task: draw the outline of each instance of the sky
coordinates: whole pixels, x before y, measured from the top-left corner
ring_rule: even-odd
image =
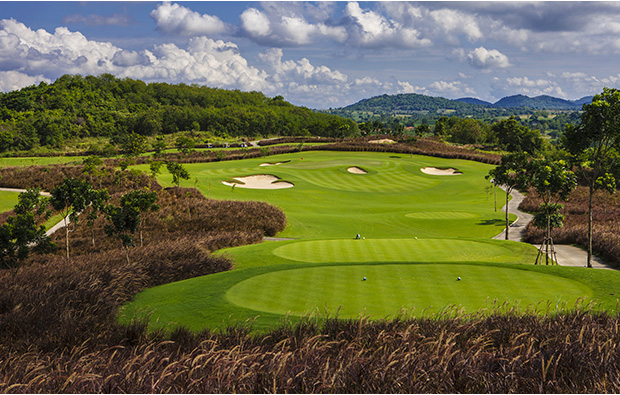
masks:
[[[572,100],[602,92],[603,87],[620,88],[620,2],[354,2],[300,2],[192,1],[188,2],[104,1],[60,2],[0,1],[0,91],[7,92],[44,81],[49,83],[65,74],[98,75],[105,73],[151,82],[183,83],[246,91],[260,91],[270,97],[280,95],[293,104],[318,109],[342,107],[376,95],[413,93],[450,98],[473,97],[492,102],[511,95],[522,94],[529,96],[548,95]]]

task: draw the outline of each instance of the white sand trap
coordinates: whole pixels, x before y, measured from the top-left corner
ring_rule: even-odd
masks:
[[[236,177],[232,179],[240,181],[240,183],[222,181],[223,185],[231,186],[235,185],[236,188],[257,189],[279,189],[290,188],[294,186],[292,183],[283,181],[277,182],[281,179],[273,175],[252,175],[254,176]]]
[[[421,168],[421,171],[426,174],[433,175],[460,175],[463,173],[453,168],[441,169],[433,167],[423,167],[425,168]]]
[[[381,139],[379,140],[372,140],[368,142],[371,143],[384,144],[389,143],[395,143],[395,141],[390,139]]]
[[[280,165],[285,163],[287,162],[279,162],[275,163],[263,163],[258,166],[264,167],[269,166],[275,166]]]
[[[358,167],[350,167],[346,170],[349,172],[355,174],[367,174],[368,172]]]

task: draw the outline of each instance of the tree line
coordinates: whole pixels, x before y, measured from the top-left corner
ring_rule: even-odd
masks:
[[[128,78],[119,79],[109,74],[97,76],[65,75],[50,84],[44,82],[15,91],[0,94],[0,152],[11,150],[29,150],[36,147],[61,147],[72,138],[105,136],[121,138],[131,133],[147,136],[166,135],[181,131],[208,131],[220,137],[287,135],[345,137],[355,133],[357,129],[353,121],[333,115],[318,113],[307,108],[294,106],[279,96],[270,98],[259,92],[246,92],[183,84],[149,83]]]

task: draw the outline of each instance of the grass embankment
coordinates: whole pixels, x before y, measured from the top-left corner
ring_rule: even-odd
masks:
[[[288,227],[280,236],[298,239],[236,248],[223,251],[236,262],[233,271],[162,286],[140,293],[125,312],[148,311],[153,327],[184,325],[194,330],[223,325],[231,318],[241,321],[255,317],[254,328],[263,329],[276,325],[288,313],[294,321],[308,312],[356,318],[361,312],[379,318],[396,315],[403,309],[414,315],[440,310],[449,305],[459,305],[469,312],[507,302],[524,309],[537,304],[571,308],[578,299],[596,298],[604,309],[615,309],[613,285],[620,281],[616,273],[598,272],[586,280],[569,268],[544,268],[532,266],[536,252],[532,246],[488,239],[502,231],[504,213],[494,211],[493,192],[484,178],[490,166],[474,162],[402,155],[370,153],[303,152],[269,157],[269,163],[280,165],[263,167],[264,159],[186,165],[196,186],[209,197],[269,201],[287,213]],[[221,181],[235,177],[267,173],[276,175],[296,186],[285,190],[254,190],[222,186]],[[422,173],[421,167],[455,167],[464,174],[454,176],[435,176]],[[346,170],[352,166],[363,168],[368,174],[352,174]],[[169,183],[169,174],[159,177],[164,184]],[[499,203],[504,199],[503,191],[497,191]],[[365,240],[352,240],[359,232]]]

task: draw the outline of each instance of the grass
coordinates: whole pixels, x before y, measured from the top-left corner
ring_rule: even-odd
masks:
[[[36,166],[40,165],[61,164],[76,162],[76,163],[80,163],[84,157],[76,156],[51,156],[49,157],[12,157],[0,158],[0,167],[25,166]]]
[[[5,212],[13,209],[15,205],[16,205],[18,201],[18,197],[19,193],[15,192],[5,191],[0,191],[0,212]]]
[[[477,162],[383,153],[304,152],[253,159],[184,165],[191,175],[191,180],[182,181],[181,186],[195,186],[208,198],[268,201],[283,210],[287,214],[288,227],[280,236],[298,238],[335,238],[352,237],[358,233],[371,238],[400,237],[491,237],[501,232],[504,224],[504,213],[494,210],[493,192],[486,193],[484,188],[490,184],[483,178],[491,167]],[[296,187],[283,190],[254,190],[228,187],[221,183],[232,178],[266,173],[276,175],[284,181],[292,182]],[[426,175],[419,170],[426,166],[458,167],[465,174],[451,177]],[[158,180],[163,186],[172,186],[171,177],[165,170]],[[352,166],[362,167],[370,173],[363,175],[348,173],[347,168]],[[416,216],[427,213],[438,213],[446,218],[441,221]],[[289,162],[269,167],[260,167],[261,163],[285,162]],[[498,203],[504,201],[504,191],[497,190]],[[449,216],[457,207],[458,215]],[[147,165],[137,167],[147,171]]]
[[[490,239],[503,230],[504,213],[494,210],[493,194],[484,178],[491,166],[469,161],[377,153],[305,152],[247,160],[185,165],[192,176],[193,183],[205,196],[213,198],[267,201],[281,208],[287,215],[288,227],[279,236],[295,239],[233,248],[217,252],[233,259],[235,270],[159,286],[142,292],[123,311],[120,321],[127,322],[137,313],[150,315],[152,328],[166,328],[182,325],[196,332],[208,327],[224,327],[232,320],[252,320],[255,329],[261,330],[276,326],[287,316],[294,320],[307,313],[350,318],[363,313],[379,319],[405,312],[417,316],[456,305],[470,312],[504,303],[534,310],[569,308],[579,300],[596,300],[602,309],[616,309],[615,288],[620,280],[620,273],[590,270],[586,275],[578,268],[533,266],[536,250],[531,245]],[[273,174],[295,184],[294,188],[282,190],[243,190],[222,185],[221,181],[235,177],[266,173]],[[425,166],[458,168],[464,174],[450,177],[427,175],[419,170]],[[365,175],[351,174],[346,169],[352,166],[362,167],[369,172]],[[163,185],[170,184],[170,175],[164,174],[159,178]],[[498,203],[505,201],[504,191],[497,190]],[[261,163],[286,162],[277,166],[261,167]],[[357,233],[365,237],[361,240],[354,240]]]

